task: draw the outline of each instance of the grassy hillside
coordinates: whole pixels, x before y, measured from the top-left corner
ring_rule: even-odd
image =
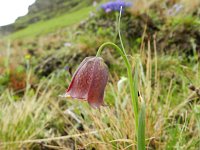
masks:
[[[90,11],[94,10],[95,8],[91,6],[90,7],[86,7],[74,12],[68,13],[65,14],[58,17],[56,17],[52,19],[44,21],[41,21],[37,23],[31,25],[26,28],[13,33],[6,38],[13,39],[19,39],[32,37],[42,35],[47,33],[52,32],[57,30],[71,25],[76,25],[74,24],[80,23],[81,20],[83,20],[89,16]]]
[[[0,27],[0,36],[4,36],[17,31],[24,29],[30,25],[34,23],[51,19],[55,17],[57,17],[67,13],[71,13],[72,12],[88,6],[91,5],[92,1],[90,0],[80,1],[82,0],[72,0],[74,1],[66,0],[53,0],[55,1],[49,0],[36,0],[33,4],[29,6],[28,11],[28,13],[24,16],[18,17],[14,23]]]

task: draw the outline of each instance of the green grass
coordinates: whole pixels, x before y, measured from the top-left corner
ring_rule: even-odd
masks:
[[[67,13],[61,16],[57,17],[54,18],[46,21],[42,21],[31,25],[26,28],[16,32],[12,34],[7,37],[9,39],[17,39],[28,38],[43,35],[48,33],[53,32],[59,29],[64,28],[69,26],[74,25],[78,23],[88,17],[90,11],[96,9],[93,7],[85,7],[75,12],[69,13]]]
[[[105,97],[105,103],[109,105],[98,110],[90,108],[89,103],[68,98],[62,99],[58,95],[64,93],[71,79],[69,73],[63,69],[58,69],[47,78],[42,78],[37,82],[36,87],[31,88],[27,85],[24,93],[19,94],[4,86],[0,95],[0,149],[62,149],[136,149],[137,144],[135,137],[138,134],[138,148],[142,149],[191,150],[200,149],[200,97],[198,92],[200,91],[200,67],[197,52],[193,56],[175,55],[157,54],[156,45],[153,40],[145,41],[141,40],[142,45],[136,53],[131,47],[128,56],[133,70],[136,59],[138,59],[137,80],[135,78],[140,95],[138,99],[138,105],[141,109],[139,117],[139,133],[135,132],[134,123],[134,112],[132,108],[131,98],[124,66],[119,56],[112,55],[112,51],[106,49],[103,57],[110,62],[115,62],[116,64],[110,73],[109,82],[106,88]],[[88,12],[93,9],[89,7],[80,10],[76,12],[64,15],[45,22],[42,22],[32,25],[28,28],[13,34],[9,38],[20,38],[31,37],[52,32],[62,27],[73,25],[88,16]],[[81,37],[85,40],[81,42],[87,45],[86,49],[93,48],[100,46],[99,42],[101,37],[96,35],[96,33],[91,33],[87,34],[81,34],[79,38],[75,39],[75,36],[64,37],[69,41],[73,41],[74,46],[71,51],[77,51]],[[67,53],[66,48],[62,50],[53,51],[53,56],[63,55]],[[12,59],[8,57],[6,62],[17,62],[13,59],[16,55],[11,55]],[[192,91],[188,87],[192,83],[196,89]],[[9,65],[2,65],[2,68],[9,70]],[[74,62],[73,72],[78,64]],[[73,29],[67,33],[74,35]],[[111,56],[108,57],[106,52],[111,52]],[[88,53],[82,50],[82,54]],[[67,54],[74,57],[72,53]],[[192,42],[194,49],[196,46]],[[68,22],[63,22],[67,19]],[[145,105],[142,104],[145,100]]]
[[[116,77],[110,76],[110,82],[107,86],[105,98],[106,103],[111,105],[107,107],[102,107],[101,110],[91,109],[87,103],[81,101],[58,98],[58,95],[65,91],[64,85],[69,84],[70,79],[66,77],[66,71],[59,71],[59,73],[45,80],[40,80],[38,88],[34,91],[27,87],[26,91],[17,102],[15,99],[15,94],[7,90],[0,95],[0,126],[3,128],[0,131],[0,149],[13,149],[22,148],[33,149],[33,147],[38,147],[42,145],[46,148],[55,148],[60,149],[64,148],[69,149],[72,142],[77,149],[81,148],[90,149],[94,147],[97,149],[134,149],[136,145],[134,127],[134,118],[130,94],[127,85],[127,80],[122,86],[121,91],[119,91],[118,84],[120,76]],[[152,56],[150,48],[148,56],[141,53],[137,53],[140,55],[138,71],[138,87],[141,93],[142,100],[139,97],[139,104],[142,109],[140,116],[139,129],[141,133],[139,138],[141,149],[144,149],[144,143],[146,144],[146,148],[153,149],[199,149],[199,136],[200,128],[199,124],[200,116],[200,108],[198,95],[187,88],[188,80],[186,76],[191,79],[192,83],[198,88],[200,81],[199,63],[195,61],[185,64],[175,56],[159,56]],[[130,57],[131,64],[134,64],[136,56]],[[144,98],[146,105],[145,109],[141,102]],[[82,124],[84,131],[79,131],[80,124]],[[145,131],[144,128],[144,123],[146,120]],[[184,72],[179,71],[184,68]],[[61,142],[65,139],[66,143]],[[146,110],[146,115],[143,114]]]

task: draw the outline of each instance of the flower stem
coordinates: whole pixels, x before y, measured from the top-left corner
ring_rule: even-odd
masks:
[[[137,96],[137,92],[134,91],[135,87],[134,86],[132,72],[131,65],[124,51],[115,44],[111,42],[107,42],[103,44],[99,47],[99,48],[97,52],[96,56],[99,57],[102,51],[106,46],[110,46],[116,49],[116,50],[122,57],[125,63],[127,69],[127,73],[128,77],[130,90],[132,102],[134,114],[135,120],[135,133],[138,133],[138,103],[136,98]]]

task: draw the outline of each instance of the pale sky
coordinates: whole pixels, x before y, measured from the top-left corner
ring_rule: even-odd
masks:
[[[36,1],[34,0],[0,0],[0,26],[1,26],[13,23],[15,20],[16,19],[20,16],[22,16],[28,13],[28,6],[32,4],[32,3]]]

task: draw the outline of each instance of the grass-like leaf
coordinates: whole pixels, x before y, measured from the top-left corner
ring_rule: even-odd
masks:
[[[137,144],[138,150],[145,150],[145,104],[146,103],[142,102],[141,111],[140,109],[139,118],[138,133],[138,144],[137,142],[138,146]]]

